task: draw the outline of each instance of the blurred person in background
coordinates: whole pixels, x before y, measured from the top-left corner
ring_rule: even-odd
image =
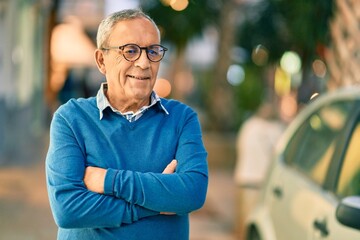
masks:
[[[160,98],[153,90],[160,63],[167,49],[160,45],[160,32],[153,20],[139,10],[124,10],[112,14],[102,21],[98,28],[97,43],[95,58],[98,69],[106,77],[106,82],[102,83],[96,97],[70,100],[55,112],[52,120],[50,132],[50,142],[46,162],[48,194],[54,218],[59,227],[58,239],[189,239],[189,213],[201,207],[205,201],[208,183],[207,154],[202,141],[202,134],[197,114],[189,107],[177,101]]]
[[[240,239],[245,239],[245,222],[251,211],[253,210],[259,196],[260,190],[263,185],[272,157],[275,145],[285,127],[283,123],[279,120],[276,108],[270,103],[264,102],[258,109],[255,114],[244,122],[238,133],[236,144],[236,150],[237,156],[234,175],[234,179],[237,187],[238,188],[236,196],[236,232]]]

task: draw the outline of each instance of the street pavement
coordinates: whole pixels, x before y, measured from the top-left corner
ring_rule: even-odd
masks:
[[[190,240],[235,240],[235,232],[234,228],[235,218],[235,186],[232,180],[232,174],[230,171],[222,170],[211,170],[209,174],[209,186],[206,201],[202,209],[195,212],[190,215]]]
[[[34,152],[34,155],[23,161],[16,161],[16,164],[4,164],[0,165],[0,240],[47,240],[56,239],[56,234],[57,228],[53,220],[48,202],[45,182],[44,161],[46,152],[47,144],[42,144],[43,147]],[[207,197],[204,208],[190,214],[190,240],[234,240],[234,224],[235,188],[232,178],[232,174],[231,170],[221,169],[210,169],[209,178],[209,185]]]

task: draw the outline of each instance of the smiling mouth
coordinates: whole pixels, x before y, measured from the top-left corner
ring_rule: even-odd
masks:
[[[140,80],[147,80],[151,78],[149,77],[143,77],[139,76],[127,75],[128,77]]]

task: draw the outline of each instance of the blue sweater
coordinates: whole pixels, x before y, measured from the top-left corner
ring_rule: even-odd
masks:
[[[46,161],[47,184],[50,203],[55,220],[59,227],[58,239],[79,239],[83,240],[100,239],[157,239],[181,240],[189,239],[189,213],[201,207],[205,202],[208,180],[207,164],[206,160],[207,154],[202,142],[200,125],[196,114],[191,108],[177,101],[162,99],[161,102],[169,113],[165,113],[158,104],[148,109],[140,119],[132,123],[108,108],[104,110],[104,117],[100,120],[95,98],[71,100],[57,110],[53,117],[50,130],[50,143]],[[104,194],[98,194],[87,190],[83,181],[85,166],[95,166],[108,169],[105,179]],[[178,161],[176,172],[172,174],[162,174],[163,169],[174,159]],[[159,212],[172,212],[176,215],[160,215]]]

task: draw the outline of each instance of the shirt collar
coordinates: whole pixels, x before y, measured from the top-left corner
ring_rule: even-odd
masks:
[[[115,108],[111,106],[105,94],[105,92],[107,89],[107,83],[105,82],[104,81],[101,85],[96,97],[97,105],[99,112],[100,121],[103,117],[103,111],[108,107],[109,107],[115,112],[120,112],[115,109]],[[151,94],[151,101],[149,107],[152,107],[156,105],[157,104],[159,104],[162,110],[168,115],[169,113],[166,108],[165,108],[161,102],[161,98],[157,95],[155,91],[154,90]]]

